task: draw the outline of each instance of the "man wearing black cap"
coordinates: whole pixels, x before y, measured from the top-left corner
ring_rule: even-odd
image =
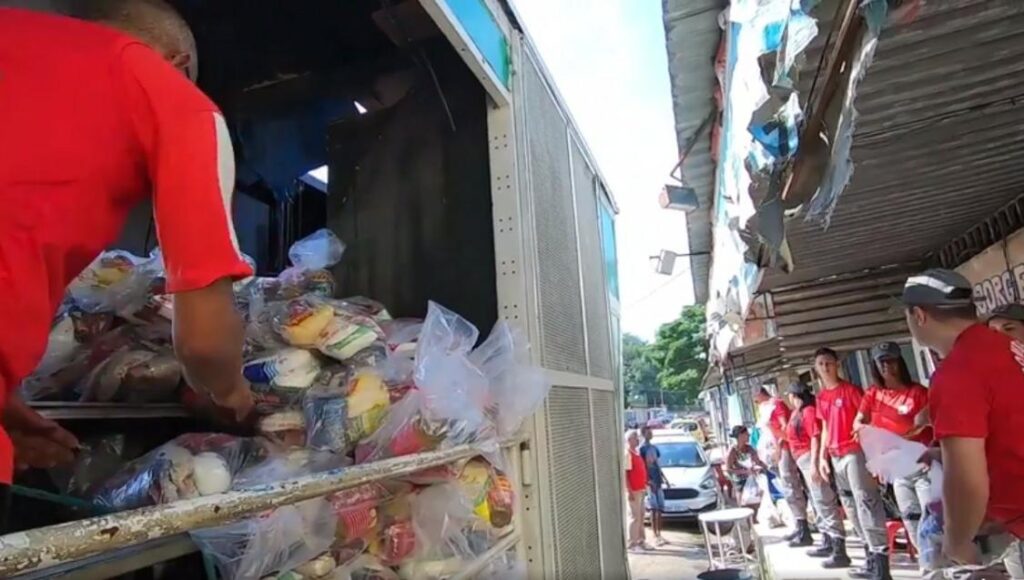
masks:
[[[917,341],[934,351],[943,359],[931,380],[929,395],[930,411],[936,439],[940,440],[944,477],[945,553],[955,561],[966,564],[978,564],[981,555],[974,539],[987,521],[996,523],[1018,538],[1024,537],[1024,443],[1019,430],[1024,423],[1024,345],[977,322],[970,283],[962,276],[950,270],[933,269],[908,279],[902,296],[909,328]]]

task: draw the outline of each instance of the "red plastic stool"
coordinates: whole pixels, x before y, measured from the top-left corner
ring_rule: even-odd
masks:
[[[903,540],[906,544],[906,551],[912,559],[916,559],[917,553],[913,543],[910,540],[909,535],[903,522],[899,520],[895,520],[886,522],[887,540],[890,557],[895,553],[897,539]]]

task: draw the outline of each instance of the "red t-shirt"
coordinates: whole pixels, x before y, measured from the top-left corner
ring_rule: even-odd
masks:
[[[799,411],[801,418],[801,423],[799,431],[796,427],[795,423],[792,419],[788,422],[786,430],[786,440],[794,458],[798,458],[809,452],[811,447],[811,438],[820,435],[820,427],[815,406],[807,406]]]
[[[63,298],[66,286],[103,250],[116,241],[131,209],[151,193],[157,232],[166,267],[169,292],[178,292],[202,288],[223,277],[240,278],[252,274],[239,253],[231,221],[230,205],[234,182],[234,159],[227,128],[216,106],[160,55],[137,40],[105,26],[40,12],[0,8],[0,208],[0,353],[0,406],[18,383],[32,371],[45,350],[52,317]],[[11,481],[12,450],[5,435],[0,440],[0,482]]]
[[[645,462],[638,451],[629,450],[628,454],[630,461],[630,468],[627,472],[627,484],[629,492],[634,492],[646,490],[648,482],[648,476]]]
[[[928,391],[921,385],[915,384],[903,389],[890,389],[874,385],[868,388],[861,403],[859,411],[867,416],[871,425],[891,432],[903,436],[916,428],[915,417],[928,406]],[[931,429],[926,429],[911,439],[927,445],[932,441]]]
[[[1024,495],[1021,491],[1024,480],[1024,438],[1020,429],[1024,422],[1024,345],[982,325],[975,325],[960,335],[948,357],[942,361],[932,378],[929,392],[931,416],[936,439],[951,437],[984,438],[990,485],[988,517],[1005,525],[1009,531],[1018,537],[1024,537]]]
[[[825,388],[818,394],[816,407],[818,419],[827,427],[829,439],[826,443],[828,452],[834,457],[838,457],[861,450],[859,444],[853,437],[853,424],[863,398],[863,393],[859,387],[847,382],[843,382],[833,389]]]
[[[768,421],[768,426],[774,437],[781,447],[787,445],[786,429],[785,426],[788,422],[790,417],[791,411],[787,405],[779,398],[773,398],[771,401],[771,410]]]

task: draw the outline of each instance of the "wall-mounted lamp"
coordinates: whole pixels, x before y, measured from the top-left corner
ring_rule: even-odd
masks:
[[[655,272],[664,275],[673,275],[676,259],[680,257],[701,256],[705,256],[710,255],[710,252],[678,253],[667,250],[662,250],[658,255],[649,257],[651,260],[655,260]]]
[[[662,208],[682,211],[688,213],[700,208],[696,190],[685,183],[679,186],[669,185],[664,186],[659,197],[659,204]]]

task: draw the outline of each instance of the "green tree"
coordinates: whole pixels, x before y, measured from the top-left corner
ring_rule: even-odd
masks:
[[[684,404],[693,404],[699,395],[703,376],[707,367],[707,342],[705,336],[705,310],[703,305],[685,306],[680,317],[670,323],[663,325],[658,331],[656,341],[648,347],[646,353],[657,369],[657,381],[664,390],[678,394]]]
[[[659,388],[657,380],[659,370],[649,355],[650,345],[640,337],[627,333],[622,340],[624,402],[627,407],[631,404],[648,405],[654,402]]]

